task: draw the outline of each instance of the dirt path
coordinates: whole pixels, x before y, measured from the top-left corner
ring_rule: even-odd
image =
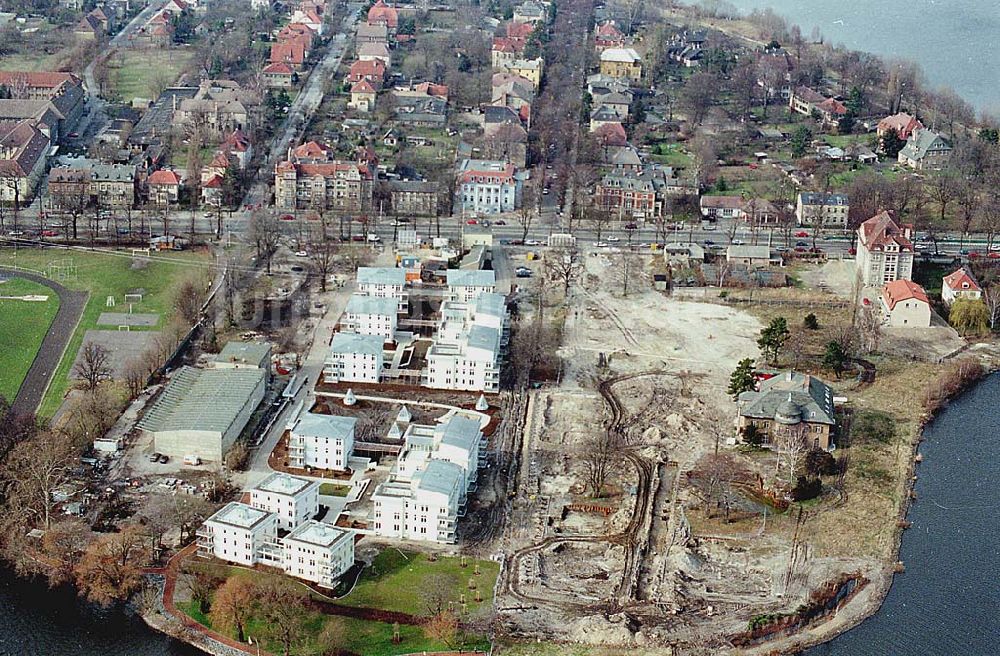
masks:
[[[19,414],[34,414],[37,410],[83,313],[88,297],[88,293],[69,290],[65,287],[42,276],[0,266],[0,271],[44,285],[52,289],[59,297],[60,305],[35,358],[12,404],[12,409]]]

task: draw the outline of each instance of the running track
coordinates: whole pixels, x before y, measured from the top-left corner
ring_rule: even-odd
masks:
[[[88,299],[88,293],[73,291],[45,277],[23,271],[0,267],[0,272],[33,281],[51,288],[59,297],[60,305],[37,354],[12,404],[12,410],[20,414],[33,414],[37,411],[49,383],[77,326]]]

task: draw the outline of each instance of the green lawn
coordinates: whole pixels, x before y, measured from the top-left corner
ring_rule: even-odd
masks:
[[[173,314],[173,296],[180,283],[189,277],[210,275],[208,254],[192,252],[157,255],[158,261],[150,261],[143,269],[132,269],[133,260],[125,252],[110,254],[82,251],[30,250],[18,249],[16,257],[17,266],[44,272],[52,261],[60,259],[72,260],[77,270],[75,279],[57,280],[69,288],[90,292],[85,310],[39,410],[39,416],[51,417],[59,407],[70,383],[68,376],[86,330],[99,328],[97,321],[100,314],[106,311],[128,311],[123,305],[124,294],[135,289],[145,290],[142,303],[133,307],[133,312],[160,314],[159,329],[168,324]],[[0,264],[10,265],[15,262],[13,249],[0,249]],[[108,296],[115,296],[117,308],[107,308],[106,301]]]
[[[318,637],[327,623],[337,622],[342,626],[343,642],[339,647],[366,656],[386,656],[444,650],[447,646],[427,636],[421,626],[403,625],[399,627],[400,643],[393,643],[393,626],[389,623],[351,618],[303,610],[302,620],[305,638],[302,644],[291,651],[296,656],[317,656],[331,652],[329,645],[319,644]],[[256,579],[275,575],[229,567],[225,567],[204,563],[195,563],[191,567],[196,570],[208,571],[217,576],[236,576]],[[175,604],[179,610],[206,627],[212,628],[211,620],[190,601],[180,601]],[[466,649],[488,650],[489,646],[487,639],[477,636],[469,636]],[[252,636],[264,636],[264,624],[258,617],[249,622],[247,633]],[[266,643],[264,647],[273,653],[281,653],[278,645]],[[496,565],[489,563],[494,566],[488,582],[491,590],[496,576]],[[394,559],[380,558],[384,565]],[[487,578],[487,571],[484,567],[481,578]]]
[[[109,61],[110,77],[116,94],[125,102],[129,102],[136,97],[146,98],[155,100],[158,86],[163,83],[169,86],[175,83],[180,75],[191,64],[194,55],[193,51],[175,48],[148,50],[132,49],[122,50]]]
[[[49,297],[47,301],[41,302],[0,299],[0,354],[0,395],[12,402],[37,353],[47,331],[58,310],[59,304],[58,296],[48,287],[20,278],[13,278],[0,285],[0,296],[45,295]]]
[[[658,163],[675,168],[686,168],[690,166],[693,158],[677,143],[672,144],[665,143],[651,147],[651,153],[650,158]]]
[[[326,495],[342,497],[346,497],[350,493],[351,486],[331,483],[321,483],[319,490],[320,495]]]
[[[431,563],[424,554],[404,552],[391,548],[382,551],[375,559],[372,566],[366,569],[354,590],[338,603],[352,606],[384,609],[418,615],[427,615],[425,598],[428,590],[432,588],[444,590],[447,598],[457,604],[460,600],[460,595],[464,594],[471,611],[490,606],[492,602],[494,585],[499,572],[499,564],[491,561],[467,559],[466,567],[461,567],[461,558],[439,557]],[[482,597],[482,602],[474,602],[475,591],[468,587],[471,578]],[[478,576],[474,574],[474,566],[477,561],[481,572]]]

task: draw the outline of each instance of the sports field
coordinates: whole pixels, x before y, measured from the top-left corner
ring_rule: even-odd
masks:
[[[49,297],[46,301],[29,301],[0,298],[0,395],[12,402],[28,370],[59,307],[58,297],[52,290],[39,284],[19,278],[11,278],[0,284],[0,297],[35,295]]]

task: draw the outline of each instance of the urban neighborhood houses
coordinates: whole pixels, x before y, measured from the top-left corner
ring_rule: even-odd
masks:
[[[862,284],[867,287],[880,287],[896,280],[910,280],[912,276],[914,256],[914,248],[911,238],[911,227],[898,225],[889,212],[884,211],[861,224],[857,231],[857,249],[855,267],[861,278]]]

